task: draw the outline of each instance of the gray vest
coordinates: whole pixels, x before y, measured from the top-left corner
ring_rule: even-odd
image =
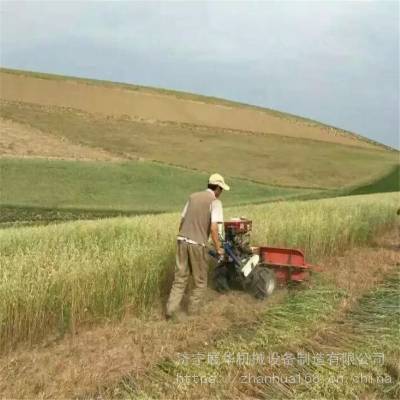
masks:
[[[203,191],[201,192],[193,193],[189,198],[188,206],[182,227],[178,235],[192,240],[200,244],[206,244],[210,235],[211,219],[211,203],[216,199],[213,193],[209,191]]]

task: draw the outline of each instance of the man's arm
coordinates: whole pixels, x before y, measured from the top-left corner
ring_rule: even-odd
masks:
[[[211,207],[211,237],[215,246],[216,250],[218,254],[223,254],[223,250],[219,237],[219,224],[223,224],[223,213],[222,204],[220,200],[217,199],[212,202]]]
[[[211,224],[211,237],[215,247],[218,254],[223,254],[223,248],[222,248],[220,240],[219,241],[218,223],[214,222],[212,223]]]
[[[189,202],[190,201],[187,201],[181,214],[181,219],[180,221],[179,228],[178,232],[180,232],[181,229],[186,215]]]

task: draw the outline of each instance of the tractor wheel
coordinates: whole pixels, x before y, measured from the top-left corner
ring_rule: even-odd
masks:
[[[259,265],[255,267],[252,273],[251,290],[255,297],[259,299],[263,299],[270,296],[274,291],[276,287],[276,279],[274,271],[266,267],[265,267]]]

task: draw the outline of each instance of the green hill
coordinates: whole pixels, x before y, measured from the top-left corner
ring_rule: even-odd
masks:
[[[94,162],[30,159],[0,159],[0,176],[2,184],[0,203],[1,213],[0,222],[5,223],[13,221],[41,221],[106,217],[120,215],[130,215],[176,211],[182,208],[190,192],[206,189],[208,174],[156,163],[142,161],[110,162]],[[295,189],[270,186],[234,178],[229,180],[232,190],[223,194],[224,204],[228,206],[281,199],[316,192],[309,189]]]
[[[226,196],[226,205],[239,204],[302,196],[326,196],[379,179],[398,163],[398,152],[354,134],[315,121],[276,111],[214,98],[154,88],[15,70],[0,69],[0,128],[2,132],[0,139],[1,193],[2,221],[81,218],[178,210],[189,192],[203,188],[208,174],[218,171],[233,183],[233,191]]]

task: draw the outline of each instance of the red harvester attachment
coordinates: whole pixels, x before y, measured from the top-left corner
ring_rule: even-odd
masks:
[[[250,233],[252,229],[252,221],[245,218],[236,218],[224,223],[224,237],[222,241],[226,255],[219,257],[213,251],[209,253],[218,259],[218,263],[214,271],[214,280],[216,289],[223,293],[232,288],[238,286],[253,293],[258,298],[264,298],[272,294],[277,284],[283,285],[289,282],[302,282],[308,280],[312,270],[319,270],[319,268],[306,263],[304,254],[301,250],[295,249],[262,246],[256,247],[250,246]]]

